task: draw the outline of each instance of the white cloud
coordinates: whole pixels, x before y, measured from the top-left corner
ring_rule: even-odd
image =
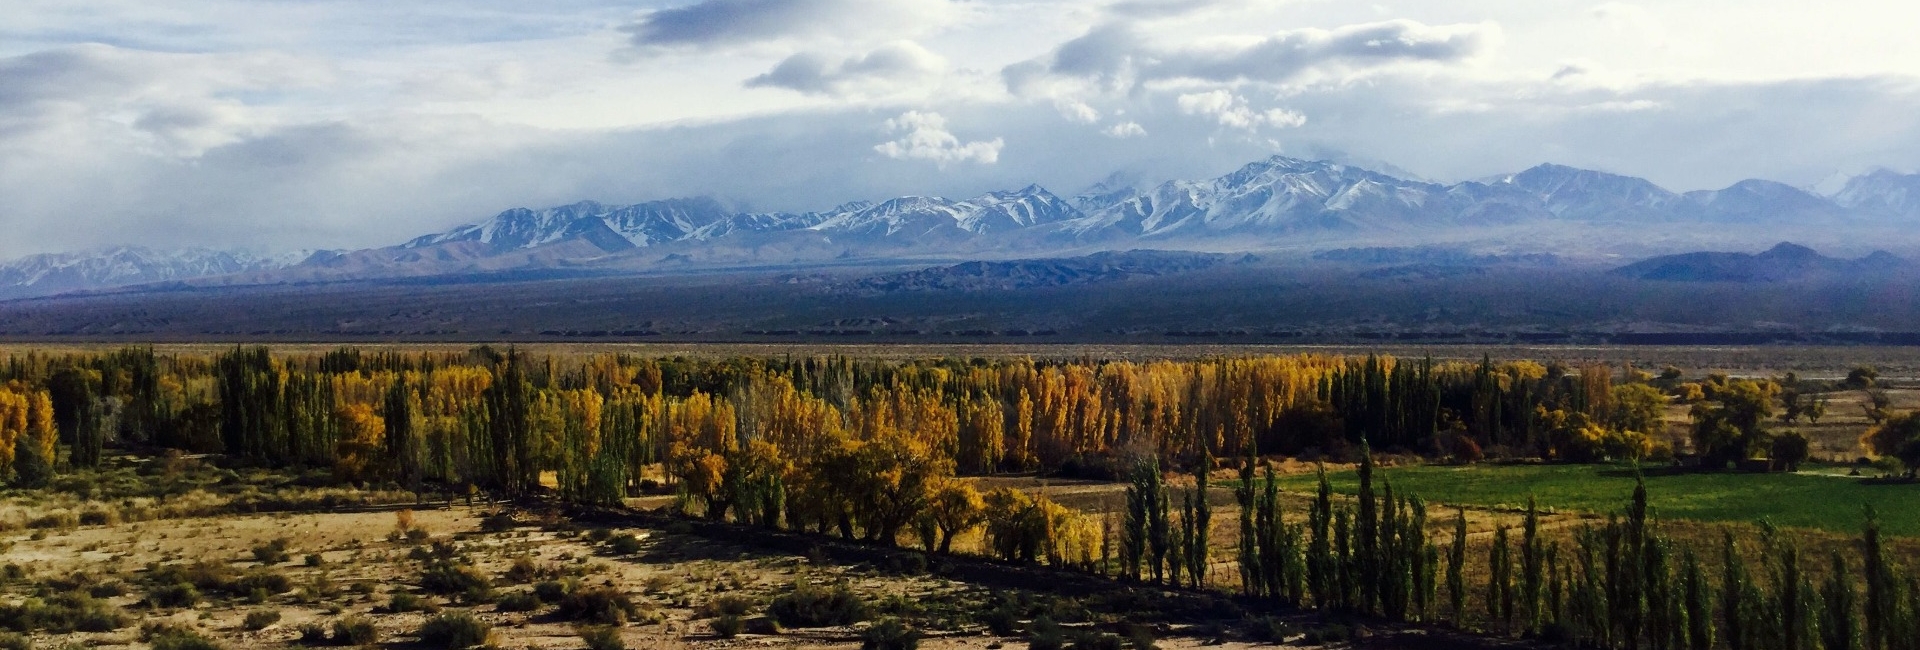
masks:
[[[880,90],[932,77],[946,67],[945,59],[912,41],[898,41],[862,55],[855,56],[836,62],[821,54],[809,52],[788,57],[770,71],[745,81],[746,87],[777,87],[808,94],[841,95],[864,90]]]
[[[971,162],[990,165],[997,162],[1005,141],[998,137],[988,141],[977,141],[962,143],[959,138],[947,130],[946,119],[938,113],[909,111],[885,122],[887,132],[903,134],[897,139],[877,145],[872,149],[890,158],[905,160],[926,160],[934,162],[943,168],[950,163]]]
[[[1055,106],[1062,116],[1070,121],[1083,124],[1092,124],[1098,122],[1102,117],[1099,111],[1083,101],[1067,98],[1060,98],[1055,101]]]
[[[1306,122],[1306,117],[1298,112],[1280,108],[1257,111],[1249,107],[1245,99],[1225,90],[1216,90],[1202,93],[1182,94],[1175,100],[1182,114],[1213,117],[1222,126],[1252,131],[1265,127],[1287,128],[1303,126]]]
[[[1143,137],[1147,135],[1145,128],[1136,122],[1130,121],[1113,124],[1101,132],[1111,137],[1123,139],[1137,137]]]

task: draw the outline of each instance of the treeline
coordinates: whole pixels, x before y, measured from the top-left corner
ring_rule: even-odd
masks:
[[[159,354],[142,347],[88,355],[11,355],[0,378],[9,394],[50,411],[56,429],[32,429],[46,419],[33,410],[27,426],[0,429],[17,465],[55,461],[22,452],[21,439],[46,449],[44,432],[55,431],[70,452],[61,463],[90,466],[107,443],[232,454],[272,465],[332,467],[346,480],[475,488],[519,495],[537,487],[542,472],[557,472],[559,490],[569,498],[607,501],[638,485],[646,467],[665,462],[702,505],[722,510],[764,498],[770,476],[849,444],[892,446],[891,456],[919,456],[958,475],[1044,470],[1117,478],[1128,470],[1120,460],[1146,453],[1187,468],[1208,451],[1255,448],[1259,454],[1322,454],[1346,458],[1362,440],[1380,449],[1476,458],[1485,450],[1571,460],[1648,456],[1664,395],[1655,378],[1628,369],[1548,366],[1530,362],[1449,363],[1312,355],[1156,362],[945,359],[893,362],[830,357],[755,359],[666,359],[613,355],[542,357],[481,347],[455,353],[339,350],[322,354],[274,355],[264,348],[236,348],[221,355]],[[760,487],[722,490],[729,476]],[[0,414],[12,413],[17,400],[0,397]]]

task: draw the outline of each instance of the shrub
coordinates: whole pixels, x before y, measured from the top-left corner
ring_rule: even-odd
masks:
[[[610,537],[607,541],[608,548],[617,555],[631,555],[637,553],[641,550],[640,540],[631,533],[621,533]]]
[[[503,576],[510,581],[517,584],[525,584],[530,583],[547,573],[529,557],[521,556],[515,559]]]
[[[618,628],[614,626],[586,626],[578,629],[578,633],[589,650],[626,650],[626,646]]]
[[[182,582],[158,587],[149,590],[147,599],[153,606],[167,608],[189,608],[201,602],[201,593],[191,584]]]
[[[439,611],[438,605],[431,600],[403,591],[396,591],[391,596],[386,610],[393,613],[414,612],[422,612],[433,613]]]
[[[289,561],[290,557],[288,550],[288,540],[280,538],[267,543],[254,546],[251,552],[256,561],[263,565],[272,565],[279,564]]]
[[[145,636],[153,650],[221,650],[220,645],[192,630],[171,626],[165,626],[150,630]]]
[[[281,618],[281,614],[278,610],[270,609],[253,610],[245,616],[242,627],[246,630],[260,630],[279,622]]]
[[[769,607],[769,614],[783,626],[791,628],[820,627],[851,624],[865,619],[869,616],[867,604],[844,584],[829,588],[816,587],[805,582],[795,583],[793,590],[774,599]]]
[[[327,629],[319,623],[309,622],[300,625],[297,629],[299,634],[298,639],[300,643],[311,645],[319,645],[328,642]]]
[[[351,615],[334,620],[332,627],[332,642],[337,645],[365,646],[375,644],[378,640],[378,632],[372,621],[358,615]]]
[[[470,602],[480,602],[491,600],[491,580],[474,566],[441,560],[437,560],[429,563],[422,573],[421,586],[431,593],[442,595],[456,595]]]
[[[569,580],[562,581],[543,581],[534,585],[533,594],[543,602],[548,603],[559,603],[579,587],[577,580]]]
[[[491,626],[481,621],[465,610],[438,614],[424,622],[418,632],[421,643],[430,647],[448,650],[459,650],[487,643],[491,634]]]
[[[0,650],[32,650],[32,645],[30,640],[26,636],[12,632],[0,632]]]
[[[641,611],[624,592],[609,586],[575,588],[559,601],[556,614],[565,619],[607,625],[619,625],[640,617]]]
[[[919,631],[903,624],[898,618],[888,617],[880,620],[862,632],[862,650],[916,650],[921,635]]]
[[[1145,625],[1133,624],[1127,626],[1127,637],[1128,643],[1133,650],[1158,650],[1157,640],[1151,628]]]
[[[494,533],[509,531],[519,526],[519,522],[517,522],[511,513],[504,511],[499,511],[487,515],[481,520],[480,528],[483,532]]]
[[[696,609],[696,617],[705,618],[725,615],[740,616],[747,616],[759,605],[755,600],[746,596],[735,594],[730,594],[717,597],[708,601]]]
[[[736,637],[743,631],[745,624],[741,616],[725,615],[714,619],[710,624],[715,636],[724,639],[730,639]]]
[[[305,556],[304,561],[305,565],[309,567],[320,567],[324,565],[324,559],[322,555],[317,553],[310,553]]]
[[[1028,630],[1029,650],[1060,650],[1064,648],[1066,639],[1064,631],[1059,625],[1049,618],[1042,616],[1033,620]]]
[[[1109,634],[1089,632],[1076,635],[1071,646],[1071,650],[1124,650],[1123,642],[1119,637]]]
[[[1297,632],[1292,626],[1279,619],[1272,617],[1260,617],[1251,619],[1247,622],[1246,633],[1249,639],[1265,643],[1280,643]]]
[[[268,594],[275,594],[284,593],[292,589],[292,581],[285,574],[275,570],[267,569],[256,569],[248,572],[225,586],[224,590],[237,595],[244,595],[262,591]]]
[[[542,599],[530,592],[519,591],[509,593],[496,600],[496,610],[503,612],[526,612],[538,610],[543,604]]]

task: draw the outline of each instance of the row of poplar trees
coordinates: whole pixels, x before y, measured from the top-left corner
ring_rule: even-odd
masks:
[[[1530,499],[1518,532],[1500,524],[1483,547],[1484,565],[1471,558],[1466,512],[1458,511],[1444,557],[1430,536],[1426,508],[1419,498],[1395,497],[1390,483],[1376,493],[1371,455],[1361,458],[1358,495],[1349,503],[1336,503],[1324,473],[1304,523],[1287,523],[1270,466],[1264,481],[1256,479],[1253,462],[1243,465],[1235,493],[1241,508],[1238,565],[1244,594],[1296,606],[1409,621],[1440,622],[1499,633],[1557,639],[1584,647],[1635,650],[1920,650],[1920,576],[1893,563],[1876,516],[1869,508],[1856,563],[1839,550],[1826,559],[1825,577],[1815,582],[1812,562],[1790,537],[1763,523],[1757,543],[1747,544],[1729,530],[1719,548],[1705,554],[1662,534],[1650,514],[1644,484],[1638,485],[1624,513],[1576,530],[1565,547],[1542,532],[1540,511]],[[1472,566],[1485,569],[1471,580]]]

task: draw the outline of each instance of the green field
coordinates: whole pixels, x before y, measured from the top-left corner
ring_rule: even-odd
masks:
[[[1650,504],[1656,517],[1705,521],[1753,522],[1765,518],[1781,526],[1816,528],[1850,535],[1860,530],[1863,504],[1871,504],[1878,510],[1888,534],[1920,537],[1920,485],[1870,485],[1827,468],[1812,468],[1797,474],[1697,473],[1668,473],[1651,469],[1646,477]],[[1383,469],[1378,473],[1391,481],[1397,493],[1420,496],[1431,502],[1487,506],[1523,507],[1531,494],[1546,509],[1603,513],[1620,511],[1631,497],[1636,472],[1627,465],[1479,465],[1467,466],[1421,466]],[[1350,495],[1358,489],[1355,473],[1344,471],[1329,475],[1334,491]],[[1282,488],[1292,491],[1312,491],[1317,479],[1312,473],[1282,478]]]

